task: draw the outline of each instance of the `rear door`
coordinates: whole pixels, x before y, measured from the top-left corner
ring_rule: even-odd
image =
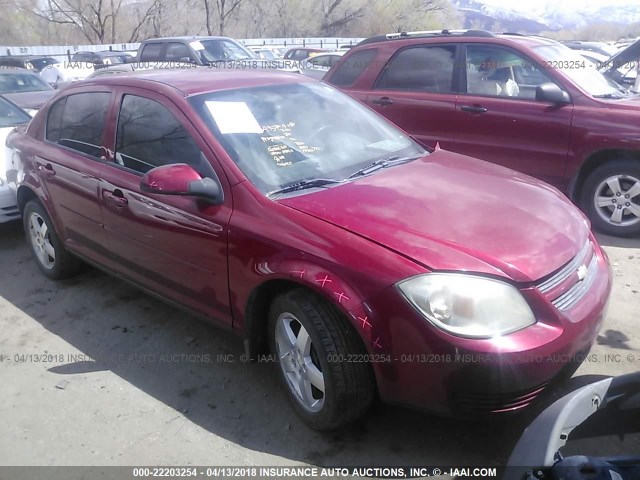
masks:
[[[56,210],[56,217],[59,222],[60,233],[64,238],[67,247],[90,259],[106,265],[110,264],[106,243],[101,206],[98,200],[98,186],[104,160],[104,142],[105,124],[112,94],[108,91],[91,91],[79,93],[75,93],[60,99],[49,109],[46,127],[46,141],[38,145],[34,160],[42,182]]]
[[[225,177],[211,151],[181,110],[167,98],[151,91],[139,89],[128,89],[120,92],[117,99],[118,111],[112,159],[106,163],[100,188],[100,198],[104,209],[105,227],[116,270],[123,276],[152,291],[201,313],[230,323],[227,265],[227,230],[232,208],[231,192]],[[204,177],[218,178],[223,186],[225,197],[224,204],[216,206],[196,197],[160,195],[141,192],[140,183],[143,174],[152,168],[171,163],[189,163]]]
[[[466,71],[462,72],[464,79],[464,89],[458,98],[456,112],[456,137],[452,150],[511,168],[540,178],[561,188],[565,187],[564,171],[569,147],[573,105],[557,105],[535,100],[536,86],[553,81],[544,69],[515,50],[504,46],[485,44],[468,44],[466,48]]]
[[[443,149],[449,148],[457,128],[454,121],[457,90],[454,80],[454,70],[457,48],[454,44],[410,45],[397,51],[385,65],[366,98],[365,103],[413,136],[417,140],[426,145],[434,147],[437,141]]]

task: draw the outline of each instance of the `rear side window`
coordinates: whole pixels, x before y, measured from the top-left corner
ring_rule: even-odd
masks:
[[[452,91],[454,64],[456,46],[420,46],[403,49],[388,62],[378,80],[375,89],[403,90],[425,92],[448,93]]]
[[[355,52],[346,58],[341,59],[329,81],[332,84],[336,86],[343,87],[352,85],[364,71],[377,54],[377,49],[367,49]]]
[[[100,157],[103,134],[110,97],[110,93],[102,92],[92,92],[71,95],[60,100],[49,110],[47,121],[46,136],[47,140],[96,158]]]
[[[126,95],[123,99],[119,116],[117,130],[115,159],[118,164],[132,170],[143,173],[155,167],[175,163],[186,163],[192,165],[201,176],[212,176],[213,169],[195,142],[188,133],[182,124],[166,107],[153,100],[133,95]]]
[[[160,56],[163,44],[159,43],[152,43],[144,46],[140,56],[140,61],[158,61],[161,59]]]

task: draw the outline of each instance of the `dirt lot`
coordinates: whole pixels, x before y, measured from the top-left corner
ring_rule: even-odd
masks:
[[[245,364],[238,360],[243,352],[240,340],[168,306],[111,277],[92,269],[70,281],[58,283],[46,279],[38,270],[27,249],[19,223],[0,225],[0,356],[0,465],[13,465],[416,465],[455,464],[492,465],[504,463],[529,418],[523,416],[506,422],[474,423],[449,420],[397,408],[379,406],[361,426],[330,435],[313,432],[298,421],[276,384],[273,369],[268,364]],[[601,237],[615,270],[615,284],[607,318],[593,351],[598,360],[583,364],[575,376],[614,375],[640,370],[640,239],[624,240]],[[221,361],[233,353],[237,362]]]

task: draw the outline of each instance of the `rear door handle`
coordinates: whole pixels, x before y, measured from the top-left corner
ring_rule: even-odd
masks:
[[[121,208],[125,207],[128,203],[128,201],[125,197],[123,193],[120,189],[116,189],[113,191],[109,191],[105,190],[103,193],[104,197],[113,203],[116,207]]]
[[[38,165],[38,169],[42,172],[48,177],[53,177],[56,173],[51,163],[47,163],[44,165],[40,164]]]
[[[487,112],[487,108],[483,107],[480,105],[465,105],[460,107],[460,110],[465,112],[476,113],[478,114]]]
[[[390,98],[386,96],[381,97],[375,98],[371,100],[372,103],[378,105],[390,105],[394,103],[394,101]]]

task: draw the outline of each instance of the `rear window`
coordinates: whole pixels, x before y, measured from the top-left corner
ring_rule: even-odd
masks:
[[[100,157],[101,153],[102,137],[105,124],[110,94],[105,92],[91,92],[71,95],[60,100],[49,110],[47,121],[46,134],[47,140],[96,158]]]
[[[341,87],[351,86],[364,71],[377,54],[377,49],[365,49],[353,53],[346,58],[342,58],[338,63],[333,74],[328,83]]]

